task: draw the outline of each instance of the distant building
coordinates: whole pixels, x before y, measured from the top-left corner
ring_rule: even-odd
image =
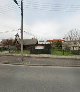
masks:
[[[31,39],[23,39],[23,49],[25,49],[29,50],[33,48],[34,45],[35,47],[35,43],[36,45],[38,41],[36,41],[38,40],[33,38]],[[18,34],[16,34],[15,37],[15,43],[18,49],[20,49],[21,45],[21,41]]]
[[[57,49],[62,49],[62,43],[65,41],[61,39],[53,39],[51,40],[47,40],[47,42],[50,42],[52,48]]]
[[[50,54],[51,52],[51,46],[50,42],[42,41],[38,41],[37,39],[33,38],[31,39],[23,39],[23,49],[28,50],[30,50],[30,53],[33,54]],[[21,42],[21,41],[18,35],[19,34],[15,35],[15,41],[16,45],[20,50]]]
[[[37,43],[35,46],[31,51],[32,54],[51,54],[51,46],[50,42],[42,41],[38,41],[38,45]]]
[[[52,43],[57,42],[64,42],[64,40],[60,39],[54,39],[52,40],[48,40],[46,41]]]
[[[68,49],[72,51],[73,50],[80,50],[80,40],[75,40],[77,41],[64,41],[62,47],[64,49]]]
[[[0,43],[0,49],[4,47],[3,46],[1,42]]]

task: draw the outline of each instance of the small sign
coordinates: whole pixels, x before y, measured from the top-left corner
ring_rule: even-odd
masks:
[[[35,46],[35,49],[44,49],[44,46]]]

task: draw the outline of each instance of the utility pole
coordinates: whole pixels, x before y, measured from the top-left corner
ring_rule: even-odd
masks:
[[[21,59],[23,62],[23,0],[21,0]]]
[[[21,0],[21,7],[19,7],[21,10],[21,61],[23,61],[23,0]],[[13,1],[19,6],[17,1],[15,0]]]

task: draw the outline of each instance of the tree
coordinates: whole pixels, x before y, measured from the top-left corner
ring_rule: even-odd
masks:
[[[74,46],[76,49],[79,48],[78,42],[79,44],[80,40],[80,33],[78,29],[75,29],[71,30],[65,35],[64,40],[65,40],[62,47],[66,49],[64,50],[74,50]]]
[[[67,41],[75,41],[80,40],[80,34],[78,29],[75,29],[71,30],[66,34],[64,38],[66,42]]]
[[[14,44],[14,40],[12,39],[3,39],[1,42],[3,46],[10,46],[8,45],[13,46]]]
[[[19,50],[20,50],[21,47],[19,34],[17,33],[15,36],[15,38],[14,43],[18,51]]]
[[[14,46],[14,40],[12,39],[3,39],[1,42],[4,48],[7,48],[9,51],[10,53],[10,46]]]
[[[54,42],[51,44],[52,48],[57,49],[62,49],[62,42],[61,41],[58,41]]]

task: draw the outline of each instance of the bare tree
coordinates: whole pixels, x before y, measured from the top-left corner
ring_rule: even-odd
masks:
[[[10,47],[13,46],[14,46],[14,40],[12,39],[3,39],[1,42],[4,48],[8,49],[10,53]]]
[[[13,46],[14,44],[14,40],[12,39],[3,39],[1,42],[3,46],[10,46],[8,45]]]
[[[65,38],[66,41],[73,41],[80,40],[80,34],[78,29],[75,29],[71,30],[66,34],[64,38]]]

